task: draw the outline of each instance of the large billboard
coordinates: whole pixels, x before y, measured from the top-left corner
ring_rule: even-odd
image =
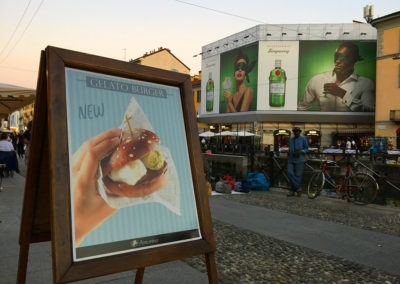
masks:
[[[299,48],[299,41],[263,41],[259,43],[259,72],[258,99],[259,97],[257,108],[259,110],[297,110],[297,88]]]
[[[219,95],[220,99],[219,110],[220,113],[227,113],[238,112],[255,111],[257,108],[257,95],[258,63],[258,44],[253,44],[229,51],[225,53],[221,54],[220,70]]]
[[[201,90],[202,95],[201,102],[200,113],[206,113],[210,114],[219,112],[219,89],[220,67],[220,56],[218,55],[206,59],[202,61],[202,67],[203,73],[202,71]]]
[[[366,41],[311,40],[297,41],[262,41],[241,47],[204,59],[202,66],[203,79],[202,84],[202,103],[201,114],[243,112],[259,110],[264,110],[278,111],[282,110],[297,111],[348,112],[375,112],[375,105],[376,41],[372,40]],[[215,98],[219,93],[219,99]]]
[[[302,41],[300,44],[299,69],[298,92],[298,110],[337,111],[348,112],[346,111],[366,112],[375,111],[375,109],[376,41]]]

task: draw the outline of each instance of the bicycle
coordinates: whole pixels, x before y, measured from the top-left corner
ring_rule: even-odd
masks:
[[[337,194],[347,197],[347,200],[356,204],[365,205],[374,201],[377,195],[379,188],[379,186],[375,179],[369,174],[360,172],[354,173],[349,165],[343,166],[339,166],[336,162],[330,161],[331,162],[325,161],[322,165],[321,170],[315,172],[311,177],[308,184],[308,198],[313,199],[319,196],[326,182],[334,188]],[[344,175],[342,174],[339,183],[329,172],[329,170],[342,172],[345,171]]]
[[[267,153],[268,159],[268,164],[263,164],[255,158],[256,163],[261,172],[264,174],[271,186],[286,189],[290,189],[290,180],[288,176],[287,169],[287,160],[285,159],[284,163],[280,162],[277,158],[276,153],[271,151],[272,152]],[[315,169],[307,163],[305,163],[305,168],[309,168],[312,172]]]

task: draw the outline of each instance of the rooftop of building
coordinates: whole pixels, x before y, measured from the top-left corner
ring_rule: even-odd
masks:
[[[130,61],[128,62],[141,64],[141,60],[142,60],[147,57],[152,56],[163,51],[165,51],[169,53],[171,55],[183,65],[189,70],[191,69],[185,64],[177,57],[173,54],[169,48],[167,48],[159,47],[156,51],[156,49],[151,50],[148,52],[147,52],[142,56],[135,59],[128,60]]]
[[[202,51],[201,54],[203,59],[243,46],[260,41],[286,41],[309,40],[376,40],[377,36],[377,32],[375,28],[369,24],[355,21],[353,23],[325,24],[268,24],[258,25],[253,27],[226,37],[202,47]]]

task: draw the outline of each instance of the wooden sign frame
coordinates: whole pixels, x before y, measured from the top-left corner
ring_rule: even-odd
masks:
[[[141,283],[145,267],[204,254],[210,283],[218,283],[214,253],[216,249],[214,240],[213,229],[204,176],[203,166],[197,130],[190,76],[183,74],[144,66],[49,46],[42,53],[40,66],[32,136],[31,153],[28,166],[20,234],[20,252],[17,283],[25,283],[29,243],[52,240],[53,283],[63,283],[125,271],[137,269],[136,282]],[[129,79],[175,87],[179,87],[190,164],[201,239],[151,248],[110,256],[76,262],[73,259],[72,248],[70,173],[67,122],[66,82],[65,68],[71,68]]]

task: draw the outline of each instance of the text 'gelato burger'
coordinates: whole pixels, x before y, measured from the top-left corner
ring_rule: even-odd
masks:
[[[161,189],[167,182],[167,164],[161,152],[156,149],[159,144],[159,137],[154,133],[148,130],[140,128],[135,128],[130,131],[124,131],[121,143],[109,156],[102,160],[101,164],[103,177],[103,181],[108,190],[114,194],[129,197],[143,197]]]

